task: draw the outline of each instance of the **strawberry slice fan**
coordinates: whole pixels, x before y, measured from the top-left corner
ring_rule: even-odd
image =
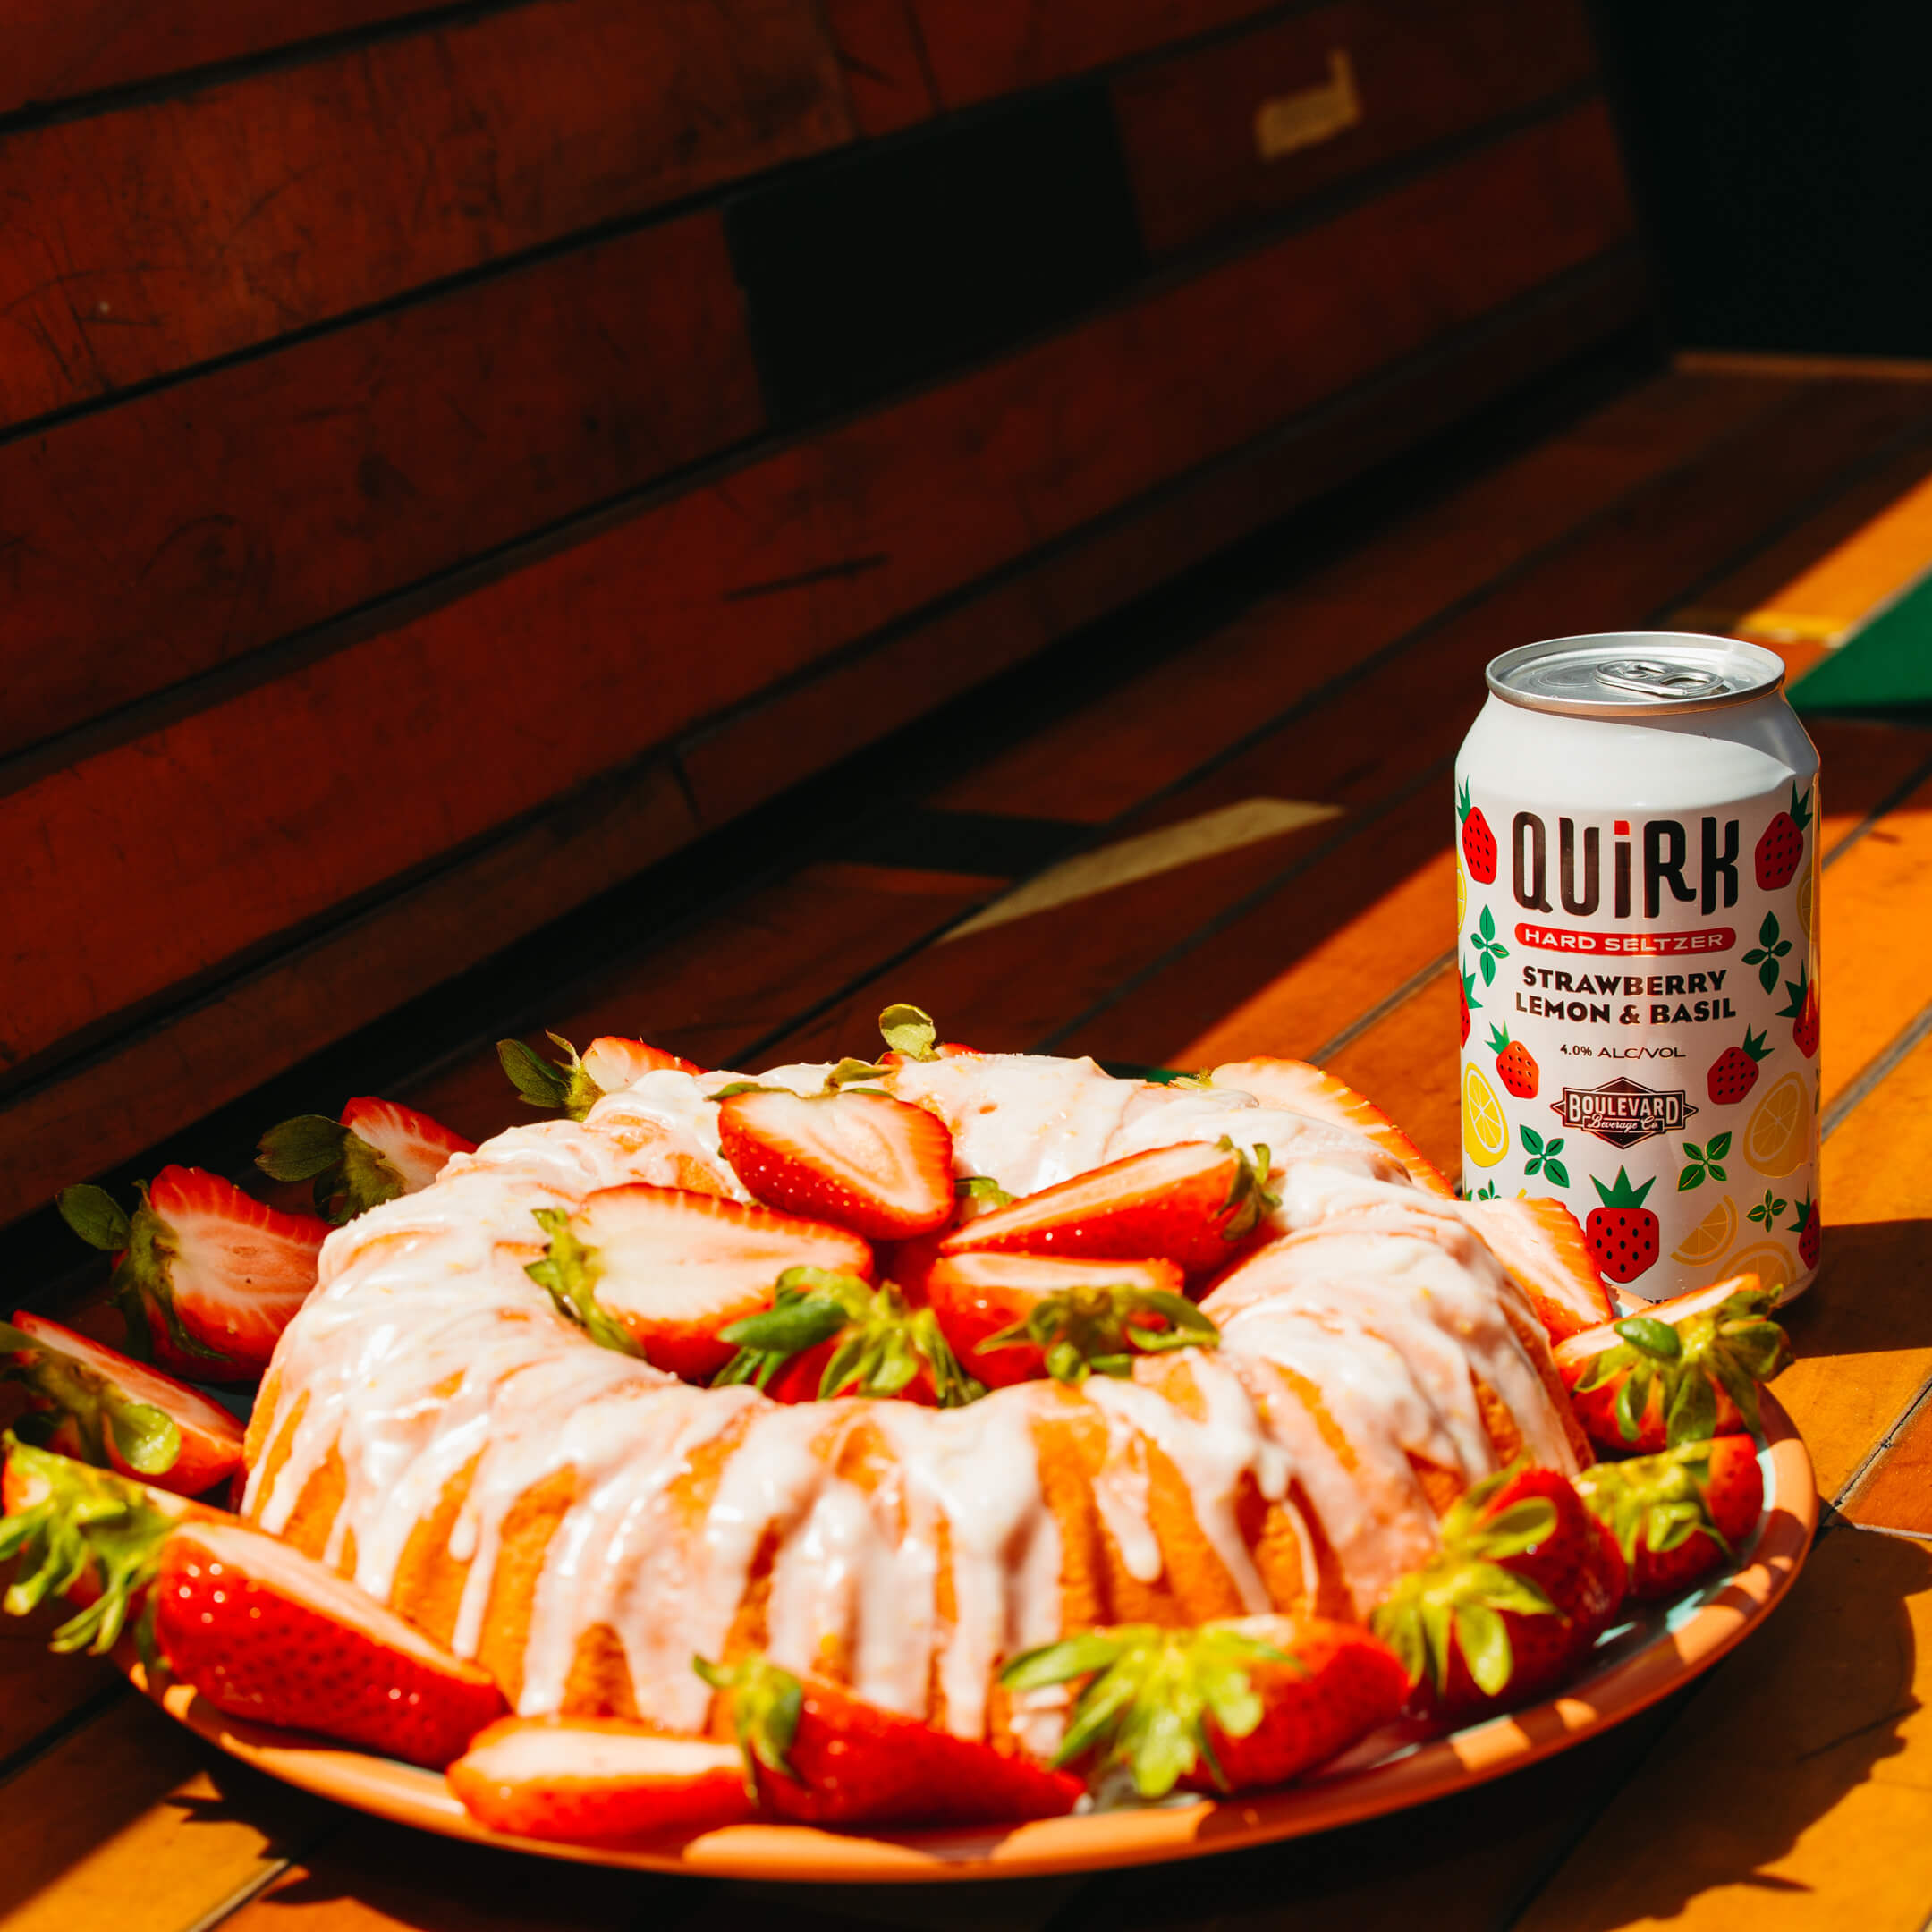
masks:
[[[1802,1562],[1816,1505],[1808,1459],[1766,1386],[1791,1360],[1775,1287],[1745,1275],[1620,1318],[1608,1289],[1656,1262],[1659,1219],[1621,1170],[1580,1227],[1555,1200],[1462,1199],[1373,1104],[1312,1067],[1262,1059],[1158,1082],[948,1043],[919,1008],[892,1006],[879,1057],[746,1076],[707,1072],[638,1039],[501,1047],[517,1096],[550,1117],[477,1148],[426,1116],[372,1096],[271,1128],[258,1159],[273,1206],[218,1176],[168,1166],[123,1204],[94,1187],[68,1189],[61,1212],[108,1263],[106,1300],[74,1327],[25,1310],[0,1327],[0,1370],[21,1402],[0,1479],[8,1611],[67,1599],[54,1648],[112,1653],[174,1714],[225,1750],[308,1789],[441,1832],[653,1869],[831,1880],[1076,1870],[1291,1836],[1433,1798],[1563,1748],[1666,1695],[1733,1645],[1775,1605]],[[1404,1431],[1453,1355],[1483,1396],[1430,1487],[1414,1481]],[[1750,1032],[1708,1069],[1713,1095],[1747,1092],[1766,1049]],[[1536,1061],[1497,1024],[1487,1046],[1510,1092],[1537,1093]],[[197,1386],[265,1375],[250,1434]],[[429,1462],[413,1471],[365,1453],[402,1416]],[[1493,830],[1461,801],[1463,863],[1494,875]],[[1795,804],[1758,855],[1774,874],[1805,837]],[[1775,1208],[1813,1247],[1818,1210],[1809,1199]],[[1794,1031],[1815,1026],[1816,994],[1790,987]],[[1525,1140],[1558,1185],[1562,1142]]]

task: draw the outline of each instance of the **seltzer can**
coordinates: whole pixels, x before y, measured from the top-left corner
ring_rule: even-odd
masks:
[[[1462,1186],[1465,1196],[1555,1195],[1572,1208],[1606,1279],[1651,1301],[1749,1271],[1795,1296],[1814,1280],[1819,1260],[1818,756],[1781,691],[1784,665],[1774,653],[1733,640],[1670,633],[1624,633],[1562,639],[1509,650],[1487,665],[1488,699],[1456,760],[1458,971],[1461,979]]]

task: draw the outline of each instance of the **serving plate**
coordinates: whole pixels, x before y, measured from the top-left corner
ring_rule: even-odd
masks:
[[[1768,1394],[1763,1395],[1765,1513],[1758,1535],[1730,1571],[1714,1575],[1680,1600],[1606,1633],[1588,1671],[1556,1698],[1440,1736],[1377,1733],[1315,1775],[1267,1793],[1087,1813],[1004,1828],[955,1828],[867,1835],[757,1823],[620,1846],[564,1845],[497,1834],[473,1823],[436,1772],[228,1717],[180,1683],[150,1690],[138,1661],[123,1659],[131,1678],[182,1724],[228,1754],[301,1788],[383,1818],[455,1837],[573,1861],[693,1876],[794,1881],[897,1883],[1069,1873],[1234,1850],[1321,1831],[1420,1803],[1525,1767],[1635,1715],[1716,1664],[1774,1609],[1801,1570],[1816,1525],[1817,1498],[1811,1462],[1790,1419]]]

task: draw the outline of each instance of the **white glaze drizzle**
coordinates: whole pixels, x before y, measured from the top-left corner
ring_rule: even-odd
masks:
[[[866,1697],[902,1711],[938,1705],[961,1735],[984,1731],[989,1681],[1002,1658],[1060,1634],[1061,1541],[1040,1486],[1032,1424],[1045,1405],[1083,1400],[1106,1422],[1108,1450],[1093,1493],[1128,1573],[1157,1580],[1162,1552],[1148,1519],[1147,1450],[1154,1445],[1183,1479],[1203,1532],[1249,1609],[1272,1607],[1236,1517],[1245,1484],[1292,1514],[1312,1592],[1316,1546],[1306,1504],[1361,1609],[1433,1545],[1436,1522],[1407,1457],[1411,1450],[1474,1479],[1494,1462],[1469,1381],[1473,1369],[1511,1408],[1539,1459],[1569,1468],[1568,1442],[1503,1307],[1520,1293],[1447,1203],[1436,1209],[1368,1138],[1233,1094],[1113,1080],[1090,1062],[991,1055],[911,1063],[893,1070],[893,1090],[947,1120],[960,1174],[989,1174],[1018,1194],[1140,1149],[1221,1136],[1271,1148],[1284,1235],[1221,1284],[1222,1350],[1144,1366],[1131,1383],[1094,1378],[1076,1395],[1035,1383],[951,1412],[852,1401],[783,1408],[748,1388],[694,1390],[635,1360],[589,1346],[523,1272],[543,1242],[530,1211],[631,1180],[693,1185],[748,1198],[719,1151],[713,1091],[739,1075],[656,1071],[598,1102],[585,1122],[524,1125],[451,1161],[432,1187],[367,1213],[324,1245],[320,1285],[277,1348],[271,1442],[302,1403],[274,1483],[251,1471],[244,1510],[277,1530],[333,1451],[346,1481],[328,1554],[386,1600],[411,1537],[453,1481],[465,1481],[449,1552],[469,1566],[453,1641],[472,1656],[482,1640],[504,1524],[521,1497],[568,1470],[570,1493],[540,1568],[523,1650],[522,1711],[558,1709],[584,1632],[601,1624],[617,1636],[641,1715],[676,1730],[701,1723],[708,1698],[689,1658],[719,1655],[762,1551],[770,1555],[767,1649],[793,1669],[836,1663]],[[861,1423],[876,1432],[869,1487],[836,1472],[839,1445]],[[695,1530],[676,1483],[708,1453],[722,1465]],[[1315,1385],[1346,1443],[1339,1451],[1298,1394],[1293,1376]],[[1149,1384],[1180,1371],[1192,1378],[1199,1420]],[[828,1070],[800,1065],[762,1079],[812,1092]],[[1063,1703],[1029,1699],[1028,1733],[1050,1734]],[[942,1541],[952,1586],[952,1614],[940,1608]]]

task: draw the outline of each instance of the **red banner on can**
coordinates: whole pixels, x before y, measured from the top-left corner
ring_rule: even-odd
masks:
[[[1706,954],[1730,951],[1737,945],[1736,932],[1728,927],[1679,932],[1600,933],[1520,922],[1516,929],[1517,943],[1530,948],[1592,956],[1669,956]]]

